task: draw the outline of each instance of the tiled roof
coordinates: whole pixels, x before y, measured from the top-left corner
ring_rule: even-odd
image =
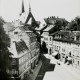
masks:
[[[27,33],[29,37],[32,37],[37,36],[32,32],[25,32]]]
[[[22,41],[16,42],[15,43],[17,52],[19,53],[25,50],[28,50],[28,48],[24,41],[20,40]]]
[[[54,27],[54,25],[50,25],[45,29],[42,31],[48,31]]]
[[[58,31],[49,35],[52,35],[50,36],[58,35],[59,35],[59,34],[63,36],[62,38],[56,38],[58,39],[54,38],[54,40],[55,40],[67,42],[73,43],[80,44],[80,42],[76,41],[73,40],[75,36],[80,36],[80,31]]]
[[[22,26],[18,28],[20,28],[20,30],[25,31],[30,31],[30,29],[26,26]]]

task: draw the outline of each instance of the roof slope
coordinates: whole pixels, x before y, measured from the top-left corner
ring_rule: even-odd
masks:
[[[24,41],[20,40],[22,41],[16,42],[15,43],[17,52],[19,53],[25,50],[28,50],[28,48]]]

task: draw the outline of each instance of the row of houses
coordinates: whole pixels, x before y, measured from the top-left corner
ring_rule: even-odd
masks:
[[[50,30],[52,30],[53,29],[55,25],[54,24],[54,19],[51,25],[51,23],[49,24],[48,22],[47,27],[46,25],[44,29],[43,27],[43,34],[42,32],[43,39],[42,37],[41,42],[45,41],[48,49],[48,54],[55,56],[58,54],[59,54],[59,56],[60,60],[64,62],[65,63],[66,56],[67,57],[71,57],[69,59],[73,60],[72,61],[72,66],[76,67],[80,69],[80,31],[76,31],[62,30],[55,32],[50,34]]]

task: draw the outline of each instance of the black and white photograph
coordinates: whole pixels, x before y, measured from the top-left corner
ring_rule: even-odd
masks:
[[[80,0],[0,0],[0,80],[80,80]]]

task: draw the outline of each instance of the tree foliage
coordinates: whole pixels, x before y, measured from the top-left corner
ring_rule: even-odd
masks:
[[[54,32],[62,30],[66,30],[67,28],[67,26],[69,22],[66,20],[62,18],[56,18],[56,20],[54,24],[54,26],[49,32],[50,34]]]
[[[10,54],[7,47],[9,46],[9,39],[8,34],[7,36],[3,28],[4,21],[1,17],[0,19],[0,80],[7,80],[7,74],[6,70],[10,67],[10,61],[9,54]]]
[[[80,31],[80,17],[76,17],[75,19],[70,22],[69,27],[70,30],[79,31]]]
[[[60,18],[58,19],[57,19],[55,23],[55,27],[57,30],[61,30],[66,29],[66,25],[67,26],[69,22],[67,20]]]

